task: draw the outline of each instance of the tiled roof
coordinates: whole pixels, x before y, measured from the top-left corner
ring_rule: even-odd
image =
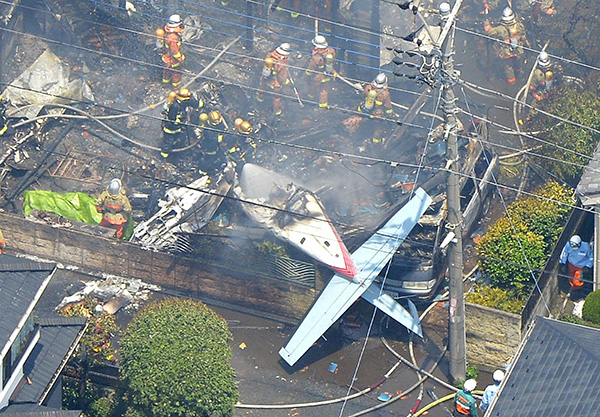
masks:
[[[48,278],[55,266],[54,264],[34,262],[28,260],[0,254],[0,349],[5,346],[14,330],[32,302],[43,283]]]
[[[41,337],[24,366],[24,375],[30,379],[23,385],[12,399],[11,403],[38,403],[47,387],[52,381],[54,375],[69,352],[71,347],[84,327],[86,321],[85,317],[60,317],[56,318],[39,320],[41,327]]]
[[[0,411],[0,415],[3,417],[80,417],[83,412],[76,410],[59,410],[34,404],[15,404],[7,407]]]
[[[598,392],[600,385],[600,330],[541,317],[537,317],[530,336],[522,347],[522,351],[515,360],[497,395],[497,401],[485,416],[503,417],[508,416],[533,417],[596,416],[600,415],[600,396]]]

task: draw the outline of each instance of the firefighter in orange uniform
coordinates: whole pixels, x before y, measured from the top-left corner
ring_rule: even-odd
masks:
[[[523,24],[517,20],[511,8],[508,7],[503,10],[502,17],[502,24],[493,28],[488,20],[485,21],[484,29],[487,35],[501,40],[503,42],[495,42],[494,47],[499,57],[503,60],[506,78],[507,82],[511,84],[516,82],[517,73],[521,71],[523,62],[524,52],[523,46],[530,46],[529,42],[526,37],[525,28]]]
[[[283,113],[283,105],[281,97],[283,86],[287,85],[291,82],[288,77],[287,60],[291,50],[290,43],[283,43],[267,55],[265,59],[263,68],[260,79],[260,86],[257,95],[257,101],[262,103],[265,99],[265,93],[268,89],[272,94],[272,103],[275,114],[279,116]]]
[[[371,83],[364,88],[363,93],[363,101],[358,108],[359,112],[367,113],[374,122],[375,126],[372,138],[369,142],[376,145],[383,144],[384,140],[383,133],[384,133],[383,124],[385,118],[394,116],[391,99],[388,87],[388,81],[387,76],[383,73],[379,73]]]
[[[96,205],[97,211],[103,214],[103,217],[100,226],[111,228],[115,229],[115,238],[122,238],[124,227],[130,217],[132,209],[131,203],[125,193],[120,179],[116,178],[111,180],[106,190],[102,192],[97,200]]]
[[[183,27],[183,23],[180,15],[175,14],[170,17],[168,22],[163,29],[156,29],[157,42],[157,46],[162,52],[163,71],[162,80],[165,84],[170,83],[177,88],[181,82],[181,73],[185,56],[181,51]]]
[[[314,46],[310,62],[305,75],[310,78],[308,96],[312,101],[319,93],[319,108],[329,108],[328,101],[328,96],[330,89],[331,78],[338,76],[333,66],[335,58],[335,50],[329,46],[325,37],[321,35],[316,35],[312,41]]]

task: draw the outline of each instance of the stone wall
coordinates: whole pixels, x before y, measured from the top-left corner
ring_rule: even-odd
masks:
[[[476,365],[479,369],[491,371],[503,366],[507,358],[512,358],[519,346],[521,339],[521,315],[506,312],[470,303],[465,303],[467,350],[467,360],[469,365]]]
[[[313,302],[317,294],[314,289],[284,281],[255,276],[228,269],[226,265],[215,265],[198,258],[189,258],[184,256],[146,250],[137,245],[112,238],[97,236],[68,228],[54,227],[44,223],[5,213],[0,213],[0,224],[4,232],[7,243],[6,254],[24,254],[38,257],[75,267],[83,272],[96,274],[100,273],[129,278],[135,278],[173,290],[203,299],[214,300],[233,307],[283,318],[293,323],[301,319]]]

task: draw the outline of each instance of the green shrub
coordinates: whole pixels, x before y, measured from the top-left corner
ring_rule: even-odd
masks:
[[[474,291],[468,294],[466,298],[466,301],[476,304],[496,309],[513,313],[520,314],[525,302],[524,296],[499,288],[487,285],[475,285]]]
[[[552,114],[563,117],[576,123],[559,123],[553,118],[540,114],[533,126],[533,130],[538,129],[544,130],[544,138],[548,143],[542,147],[541,154],[550,158],[540,159],[540,163],[549,171],[566,182],[573,185],[577,184],[583,171],[596,148],[600,136],[597,132],[600,128],[600,102],[598,94],[594,90],[579,91],[570,86],[566,86],[558,92],[549,96],[543,103],[543,109]],[[585,125],[591,129],[583,129],[576,124]]]
[[[542,237],[528,230],[527,226],[516,216],[510,219],[505,217],[500,219],[490,227],[479,243],[477,249],[483,274],[489,277],[491,285],[522,295],[528,294],[533,282],[529,266],[534,270],[542,268],[547,258],[544,250],[546,245]]]
[[[600,324],[595,324],[589,321],[587,321],[575,315],[571,314],[564,314],[558,319],[565,322],[586,326],[589,327],[600,328]]]
[[[600,326],[600,290],[597,290],[587,295],[583,308],[582,317],[583,319]]]
[[[284,257],[289,257],[288,253],[284,247],[276,243],[269,241],[262,241],[264,242],[255,243],[255,248],[260,252],[264,254],[269,255]]]
[[[121,372],[131,407],[147,417],[167,416],[172,417],[204,417],[208,416],[229,417],[238,398],[238,393],[234,371],[230,364],[231,350],[227,343],[233,339],[225,320],[201,302],[188,299],[167,299],[149,305],[139,312],[129,324],[120,344],[122,359]],[[128,415],[136,415],[132,409]]]
[[[571,210],[573,190],[554,181],[550,181],[541,187],[533,192],[538,196],[525,198],[517,201],[510,205],[508,211],[512,217],[517,217],[521,220],[528,230],[543,237],[546,245],[545,251],[549,252],[558,239]]]
[[[92,417],[109,417],[111,413],[112,403],[111,399],[106,397],[101,397],[103,398],[99,398],[91,403],[86,413],[87,416]]]

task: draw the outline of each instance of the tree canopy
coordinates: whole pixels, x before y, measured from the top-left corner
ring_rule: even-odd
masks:
[[[138,313],[128,326],[120,342],[120,349],[122,358],[121,373],[127,387],[131,409],[127,414],[157,417],[186,416],[190,417],[231,416],[239,395],[230,363],[231,351],[227,343],[232,337],[224,319],[200,302],[187,299],[167,299],[149,305]]]

